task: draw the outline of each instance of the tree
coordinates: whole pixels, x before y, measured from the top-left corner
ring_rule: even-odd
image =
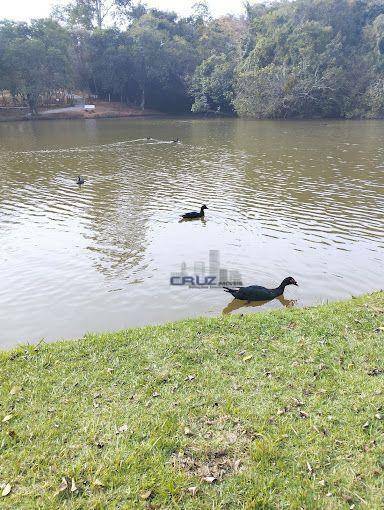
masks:
[[[192,78],[190,89],[195,99],[192,108],[192,112],[207,112],[211,110],[230,112],[232,111],[232,102],[234,97],[233,84],[235,64],[224,54],[214,54],[200,64],[196,69]]]
[[[2,63],[7,77],[8,88],[13,95],[20,95],[27,101],[32,115],[37,115],[38,98],[43,94],[62,88],[70,87],[72,83],[72,72],[69,54],[70,39],[68,33],[53,20],[35,20],[28,26],[24,24],[7,25],[7,34],[5,39]]]
[[[237,111],[242,115],[262,117],[346,117],[369,115],[370,106],[366,98],[374,93],[370,87],[379,73],[379,51],[373,49],[379,47],[376,27],[381,24],[376,20],[384,8],[380,1],[367,4],[358,1],[338,0],[300,0],[289,4],[281,3],[255,9],[248,6],[249,27],[245,55],[237,67],[234,105]]]
[[[53,12],[53,16],[58,20],[63,21],[72,26],[76,26],[77,25],[89,30],[95,28],[101,29],[109,16],[115,16],[120,12],[124,11],[131,5],[131,0],[74,0],[64,7],[58,6],[54,7]]]
[[[133,79],[137,85],[139,93],[139,105],[143,110],[148,102],[148,98],[160,98],[163,103],[168,103],[171,109],[176,107],[175,103],[169,95],[172,90],[183,104],[187,94],[186,77],[195,67],[197,62],[191,43],[181,35],[184,29],[183,24],[179,25],[176,20],[176,15],[155,10],[151,10],[131,24],[129,32],[132,42]]]
[[[28,99],[32,113],[36,113],[38,99],[42,94],[73,85],[106,98],[171,112],[219,110],[246,116],[275,118],[282,117],[367,117],[383,115],[384,30],[384,0],[297,0],[250,4],[246,2],[244,16],[212,18],[205,2],[195,4],[191,17],[179,18],[175,13],[150,8],[130,0],[71,0],[68,5],[55,11],[61,25],[51,20],[38,20],[32,23],[0,22],[0,87],[8,89],[13,97]]]
[[[192,112],[207,112],[211,110],[229,112],[233,112],[234,86],[234,72],[237,64],[241,57],[241,48],[245,25],[243,21],[231,16],[225,16],[214,20],[208,19],[205,24],[200,24],[198,39],[195,43],[199,52],[200,62],[195,69],[189,80],[189,89],[194,98]]]

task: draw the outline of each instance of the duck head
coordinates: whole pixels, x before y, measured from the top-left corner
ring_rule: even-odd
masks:
[[[208,209],[208,208],[204,203],[201,207],[201,211],[206,210],[204,209]]]
[[[294,278],[292,277],[288,277],[284,279],[280,285],[280,287],[286,288],[285,287],[288,285],[293,285],[298,286],[298,284]]]

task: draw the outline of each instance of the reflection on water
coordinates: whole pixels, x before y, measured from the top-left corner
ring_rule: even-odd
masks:
[[[222,311],[223,315],[227,315],[241,308],[246,307],[260,307],[266,304],[271,302],[270,300],[258,301],[251,301],[241,300],[234,298]],[[279,302],[285,307],[289,308],[294,307],[298,300],[293,299],[285,299],[284,296],[279,296],[274,300]]]
[[[181,218],[179,219],[179,223],[197,222],[199,222],[203,225],[201,226],[205,226],[207,222],[207,219],[204,217],[200,217],[202,218]]]
[[[286,289],[287,300],[296,299],[299,306],[337,299],[383,287],[384,149],[382,144],[384,125],[381,121],[353,122],[298,122],[176,119],[152,120],[92,120],[86,121],[56,121],[0,124],[0,346],[20,341],[77,337],[88,331],[115,329],[200,315],[219,315],[229,300],[222,290],[192,290],[168,285],[170,274],[178,269],[182,261],[203,260],[210,249],[220,250],[223,264],[241,271],[244,286],[254,283],[272,287],[287,274],[292,274],[300,283],[300,289]],[[203,202],[210,207],[204,220],[178,222],[183,211],[198,210]],[[275,299],[261,308],[281,307]],[[85,178],[85,184],[79,187],[76,183],[78,174]],[[176,144],[169,141],[176,135],[183,141]],[[256,311],[254,306],[246,306],[241,311]]]

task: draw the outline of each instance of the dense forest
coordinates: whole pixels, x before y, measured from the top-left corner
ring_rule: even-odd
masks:
[[[15,103],[20,101],[28,104],[32,114],[36,114],[40,98],[47,95],[79,90],[93,94],[102,99],[118,101],[168,112],[224,113],[261,118],[290,118],[331,117],[339,118],[384,117],[384,0],[299,0],[288,2],[245,4],[243,16],[212,18],[205,3],[196,4],[191,16],[182,18],[171,12],[163,12],[129,0],[74,0],[66,6],[54,9],[50,18],[21,23],[4,20],[0,22],[0,90],[6,90]]]

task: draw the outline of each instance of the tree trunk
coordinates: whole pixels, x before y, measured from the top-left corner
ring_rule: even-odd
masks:
[[[33,94],[28,93],[27,96],[27,100],[31,115],[34,117],[38,115],[37,106],[37,97]]]
[[[97,95],[98,95],[98,90],[95,78],[93,73],[92,72],[92,77],[94,88],[94,94]]]
[[[103,16],[102,15],[102,1],[100,0],[96,0],[95,5],[96,5],[96,9],[97,25],[100,30],[102,27]]]
[[[140,106],[141,110],[144,110],[145,108],[145,87],[143,84],[142,89],[141,101]]]

